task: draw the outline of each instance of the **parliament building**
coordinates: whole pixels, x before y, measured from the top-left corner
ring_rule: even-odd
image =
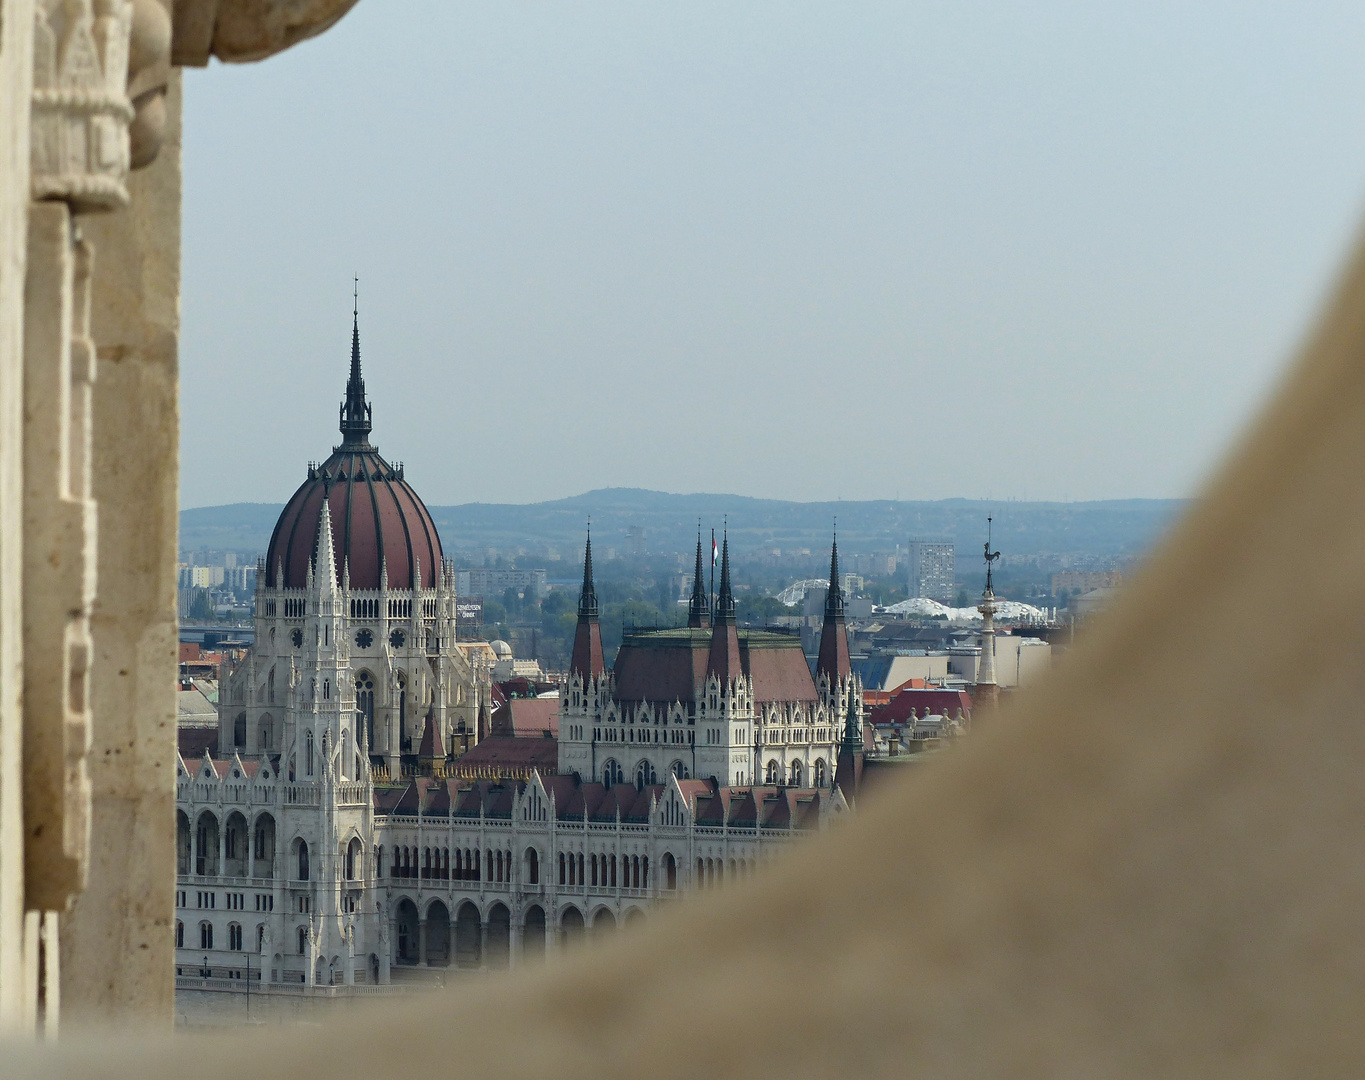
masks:
[[[795,636],[737,627],[726,541],[715,603],[701,590],[701,543],[686,627],[628,633],[611,669],[604,664],[589,538],[570,671],[560,691],[557,768],[519,778],[465,779],[453,775],[458,754],[484,738],[497,696],[488,644],[457,640],[456,576],[428,510],[403,475],[370,443],[371,413],[361,373],[357,318],[338,445],[284,506],[257,575],[254,646],[220,681],[217,749],[177,761],[176,973],[181,979],[339,987],[389,983],[409,969],[506,967],[647,917],[652,906],[753,873],[786,844],[848,812],[862,765],[862,686],[851,669],[835,549],[819,655],[813,675]]]

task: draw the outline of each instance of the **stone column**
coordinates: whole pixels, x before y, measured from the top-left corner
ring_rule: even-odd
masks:
[[[418,966],[424,967],[428,966],[427,955],[428,918],[420,918],[418,923],[419,933]]]
[[[92,619],[92,826],[89,884],[63,921],[61,942],[63,1002],[68,1018],[83,1021],[141,1020],[170,1027],[173,1011],[174,752],[177,620],[175,602],[178,454],[178,363],[181,175],[179,75],[174,72],[166,100],[166,139],[154,164],[129,176],[130,205],[124,211],[83,219],[82,228],[96,251],[91,325],[98,356],[94,400],[93,493],[101,508],[97,558],[99,586]]]
[[[518,967],[521,959],[523,944],[523,928],[520,922],[514,918],[509,922],[509,969]]]
[[[488,933],[489,927],[487,921],[481,918],[480,925],[480,943],[479,970],[486,970],[488,966]]]
[[[32,33],[11,31],[0,50],[0,1032],[13,1036],[25,1028],[25,982],[23,975],[24,895],[21,765],[23,651],[22,647],[23,353],[23,319],[30,148],[30,92],[32,77]],[[25,29],[34,25],[33,0],[0,0],[0,26]]]

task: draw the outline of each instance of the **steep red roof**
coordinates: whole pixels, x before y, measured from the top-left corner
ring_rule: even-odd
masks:
[[[432,759],[441,759],[445,757],[445,752],[438,723],[433,710],[429,710],[425,719],[423,732],[419,746],[418,757]]]
[[[603,674],[606,668],[599,621],[596,616],[585,616],[580,618],[576,626],[570,666],[570,671],[586,678]]]
[[[625,702],[641,701],[688,704],[696,700],[704,687],[711,652],[712,632],[704,629],[679,628],[660,631],[628,632],[613,667],[617,699]],[[730,632],[736,635],[740,668],[753,680],[755,699],[759,702],[815,701],[818,695],[798,637],[730,627]]]

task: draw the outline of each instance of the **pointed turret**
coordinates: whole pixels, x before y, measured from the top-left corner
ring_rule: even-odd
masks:
[[[721,580],[716,602],[707,673],[716,675],[723,685],[742,676],[742,671],[736,623],[736,606],[732,591],[728,553],[728,532],[723,536],[721,562]]]
[[[445,753],[437,719],[435,715],[433,703],[428,709],[418,751],[418,766],[429,775],[435,773],[445,762]]]
[[[699,527],[696,554],[693,589],[689,603],[688,626],[692,628],[704,628],[710,626],[710,604],[704,584],[702,541]]]
[[[828,677],[831,689],[835,688],[852,674],[845,618],[845,601],[838,574],[837,533],[832,544],[830,576],[816,670],[817,680],[822,674]]]
[[[599,621],[599,612],[592,572],[591,540],[589,533],[585,548],[584,577],[578,604],[578,621],[576,629],[569,673],[581,676],[585,682],[604,673],[605,666]]]
[[[844,708],[844,722],[834,783],[851,805],[860,789],[864,763],[864,748],[861,715],[855,695],[855,688],[850,682],[843,700]]]
[[[321,506],[314,555],[314,581],[322,591],[333,591],[337,586],[337,571],[328,494],[324,488],[324,496]]]
[[[371,430],[371,407],[366,398],[364,382],[361,373],[360,351],[358,328],[358,289],[353,312],[353,335],[350,372],[346,389],[346,397],[340,408],[340,430],[343,437],[343,446],[369,448],[369,437]]]

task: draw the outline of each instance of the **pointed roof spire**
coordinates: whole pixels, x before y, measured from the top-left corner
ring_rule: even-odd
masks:
[[[825,608],[825,619],[836,618],[843,619],[845,612],[845,600],[839,576],[837,546],[837,528],[833,537],[830,576]]]
[[[715,618],[717,622],[725,621],[734,626],[735,620],[736,606],[731,586],[728,553],[728,526],[723,534],[721,564],[721,580],[716,602]]]
[[[699,519],[693,589],[689,603],[688,626],[692,628],[704,628],[710,624],[710,605],[704,583],[701,525]]]
[[[584,578],[578,606],[578,620],[576,628],[569,672],[581,676],[584,681],[602,675],[605,671],[604,653],[601,638],[598,604],[594,586],[591,557],[590,531],[585,545]]]
[[[580,618],[586,616],[597,617],[599,613],[598,604],[595,592],[592,564],[590,524],[585,547],[584,576],[579,599],[578,610]]]
[[[419,746],[418,756],[422,764],[429,768],[443,761],[446,757],[438,722],[434,712],[434,700],[426,712],[424,727]]]
[[[340,429],[343,436],[343,445],[368,447],[371,428],[371,407],[366,399],[364,382],[361,374],[360,351],[358,328],[358,276],[355,281],[353,299],[353,334],[350,372],[346,389],[346,397],[340,408]]]
[[[743,673],[736,624],[736,606],[731,586],[728,553],[728,527],[723,535],[721,565],[721,581],[716,601],[707,670],[708,676],[714,673],[724,685],[741,677]]]
[[[864,752],[862,726],[856,701],[854,687],[849,685],[844,704],[845,710],[843,730],[837,762],[834,783],[851,805],[860,790],[864,764]]]
[[[323,500],[321,505],[314,557],[315,573],[314,579],[323,591],[330,591],[337,587],[337,572],[328,491],[325,486]]]
[[[816,668],[817,679],[822,675],[828,678],[831,692],[835,691],[841,680],[849,678],[852,670],[845,618],[845,600],[841,586],[838,565],[836,532],[832,546],[830,577]]]

